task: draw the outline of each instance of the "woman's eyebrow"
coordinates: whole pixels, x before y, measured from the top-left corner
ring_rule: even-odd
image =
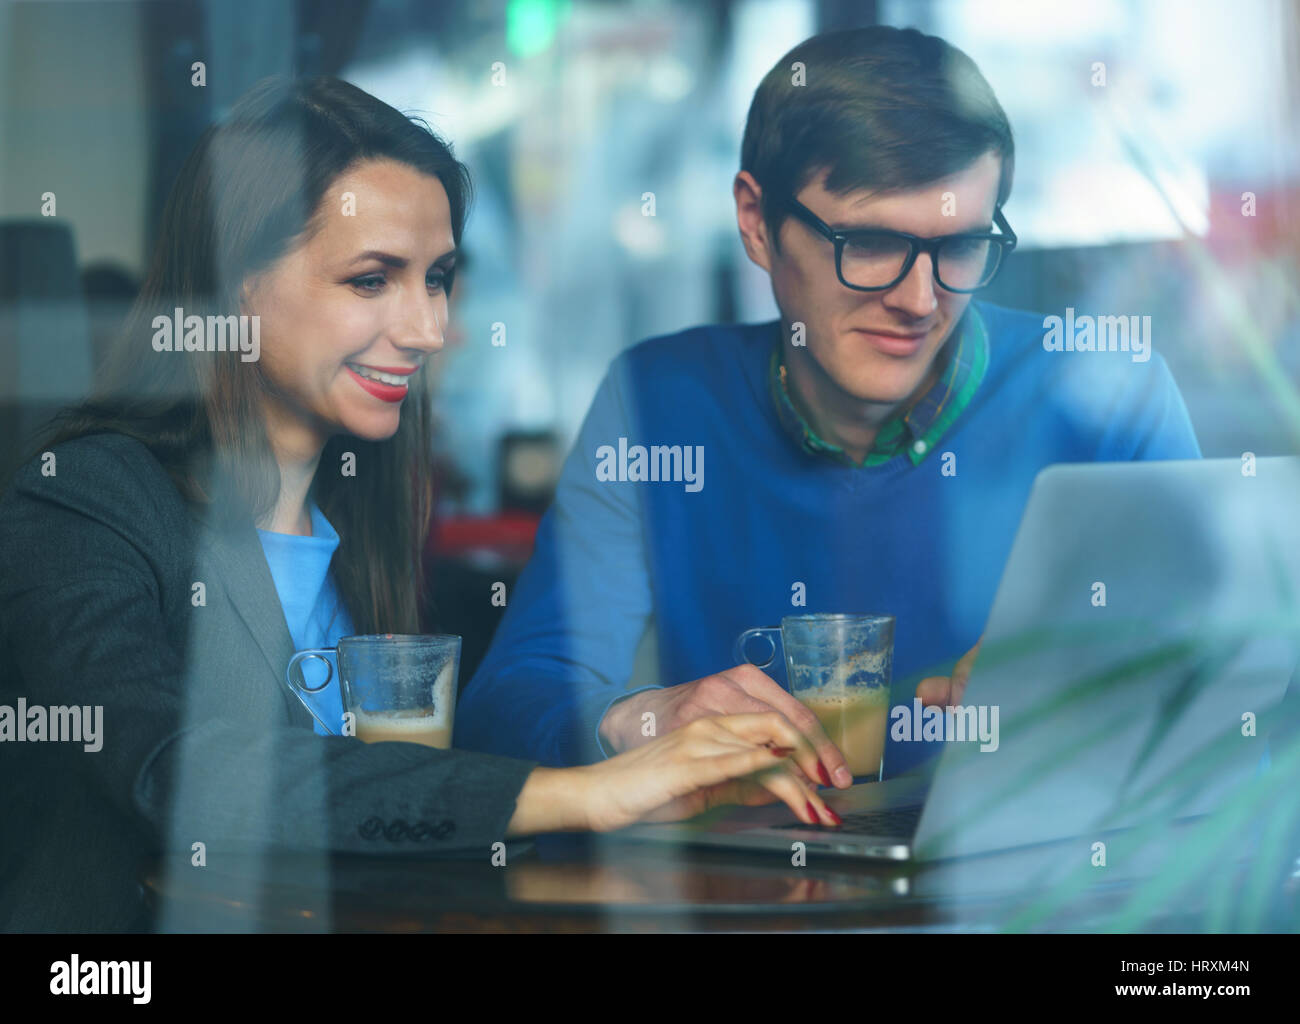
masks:
[[[353,258],[351,262],[353,264],[367,260],[375,260],[386,266],[396,269],[404,269],[410,261],[406,258],[398,256],[378,250],[368,250]],[[459,250],[454,247],[436,258],[430,265],[445,261],[455,256]]]

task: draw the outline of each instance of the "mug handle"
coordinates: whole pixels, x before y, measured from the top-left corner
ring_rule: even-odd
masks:
[[[334,648],[300,650],[291,657],[286,670],[286,681],[307,709],[326,731],[332,735],[341,735],[340,731],[330,726],[325,720],[326,710],[317,705],[316,697],[325,690],[335,676],[334,664],[330,656],[337,656]],[[321,684],[313,688],[307,685],[302,673],[301,662],[309,658],[315,658],[324,662],[327,668],[327,676]]]
[[[748,663],[762,669],[768,668],[776,659],[781,631],[780,627],[760,627],[746,630],[738,636],[733,649],[733,659],[735,664]],[[760,663],[749,659],[745,652],[748,641],[755,636],[764,636],[771,646],[771,652],[765,661]]]

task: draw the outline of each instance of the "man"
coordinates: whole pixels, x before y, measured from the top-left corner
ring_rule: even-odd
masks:
[[[992,91],[970,59],[941,40],[910,30],[876,27],[816,36],[789,52],[761,82],[750,109],[733,193],[740,235],[749,258],[769,273],[781,320],[769,324],[701,327],[642,343],[618,356],[598,391],[492,647],[464,695],[456,721],[457,745],[557,764],[583,763],[627,749],[703,715],[776,709],[804,732],[819,751],[826,784],[849,785],[845,762],[808,711],[758,668],[733,666],[732,642],[742,629],[809,612],[885,612],[897,616],[892,703],[909,703],[918,690],[927,703],[957,702],[1031,485],[1038,471],[1052,463],[1200,457],[1177,387],[1158,353],[1051,351],[1041,317],[973,302],[1015,241],[1001,210],[1011,189],[1014,149],[1010,126]],[[649,623],[657,634],[658,679],[628,691],[637,644]],[[891,740],[884,755],[887,774],[898,774],[936,752],[937,745]],[[965,651],[954,674],[933,676]]]

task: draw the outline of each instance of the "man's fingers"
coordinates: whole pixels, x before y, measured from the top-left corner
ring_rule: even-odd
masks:
[[[709,710],[691,710],[689,714],[721,715],[744,714],[759,714],[773,711],[774,707],[771,702],[762,699],[761,695],[753,694],[741,687],[739,694],[730,689],[725,695],[725,700],[713,699],[709,703],[719,705]],[[702,707],[698,703],[695,707]],[[707,703],[703,707],[709,707]]]
[[[813,770],[822,784],[831,784],[844,788],[852,784],[852,774],[841,752],[830,739],[814,714],[804,705],[759,669],[749,665],[742,665],[722,673],[751,695],[765,701],[780,712],[802,732],[812,744],[819,760],[826,769],[827,779],[820,779],[821,772],[813,765]]]
[[[921,700],[923,705],[945,706],[951,704],[950,696],[952,687],[949,677],[938,676],[924,678],[917,686],[916,694]]]
[[[960,658],[954,667],[953,676],[956,678],[960,677],[964,683],[965,679],[969,677],[973,667],[979,651],[981,641],[977,643],[974,647]]]
[[[981,641],[959,659],[955,665],[951,677],[938,676],[925,678],[918,683],[916,693],[924,705],[953,706],[960,704],[970,675],[979,651]]]
[[[955,705],[961,702],[970,675],[972,671],[982,642],[982,639],[958,661],[954,668],[952,679],[951,703]]]

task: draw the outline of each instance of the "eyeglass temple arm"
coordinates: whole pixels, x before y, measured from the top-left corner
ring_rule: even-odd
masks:
[[[1010,227],[1003,214],[1000,207],[995,210],[994,219],[995,225],[1008,237],[1008,248],[1014,248],[1019,238]]]

